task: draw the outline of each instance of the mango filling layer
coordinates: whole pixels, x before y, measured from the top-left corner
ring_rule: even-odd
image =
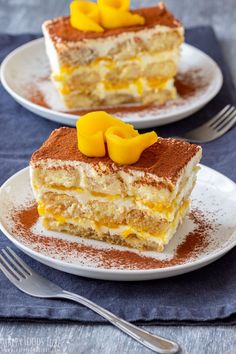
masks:
[[[157,238],[161,240],[162,242],[167,243],[168,241],[166,238],[168,232],[175,230],[182,218],[189,205],[189,200],[185,200],[182,204],[177,213],[172,223],[167,224],[165,229],[160,232],[154,233],[156,234],[151,234],[141,229],[131,227],[127,225],[112,224],[112,223],[107,224],[95,222],[91,220],[83,218],[66,218],[60,215],[57,215],[47,210],[46,206],[39,202],[38,205],[38,212],[40,216],[48,217],[52,218],[61,224],[65,224],[69,223],[81,225],[82,228],[84,224],[87,229],[90,222],[90,226],[97,231],[106,232],[101,229],[105,228],[115,230],[117,230],[117,234],[119,234],[122,238],[126,238],[134,234],[141,239],[147,239],[151,237]]]
[[[140,200],[134,197],[127,196],[123,197],[122,195],[116,194],[109,194],[91,191],[85,190],[81,188],[69,187],[54,185],[49,185],[44,188],[49,189],[63,191],[69,191],[79,193],[87,193],[92,197],[103,198],[109,200],[120,199],[124,199],[129,200],[134,203],[140,203],[150,209],[157,212],[167,214],[172,213],[175,209],[177,205],[177,200],[180,193],[181,192],[179,192],[174,200],[170,203],[165,202],[154,203],[153,202]],[[34,190],[39,190],[38,186],[34,185]]]
[[[103,85],[103,89],[108,92],[111,91],[116,90],[114,91],[123,90],[131,90],[134,86],[136,90],[138,95],[141,96],[146,88],[153,89],[164,89],[171,78],[164,79],[162,78],[153,78],[149,79],[143,78],[133,80],[129,81],[123,81],[115,83],[108,81],[105,80],[100,82],[99,84]],[[58,87],[59,92],[64,95],[69,95],[75,91],[86,92],[88,92],[88,87],[84,86],[85,85],[78,87],[79,86],[70,85],[66,84],[67,80],[63,81],[65,82],[62,82],[60,87]],[[95,88],[93,87],[92,86],[91,90]]]
[[[103,67],[112,70],[119,68],[116,64],[116,61],[111,58],[112,57],[106,56],[102,56],[104,57],[98,57],[89,63],[85,65],[73,65],[73,66],[66,64],[61,65],[60,68],[60,72],[58,73],[53,74],[53,78],[57,81],[61,81],[64,80],[65,76],[71,76],[73,73],[81,68],[94,68]],[[135,63],[139,64],[141,66],[143,61],[142,57],[138,56],[133,56],[120,61],[120,63],[126,64]],[[150,56],[150,52],[143,52],[141,53],[144,57],[145,55]],[[153,63],[156,63],[155,56],[155,54],[151,55],[153,59]],[[170,57],[174,57],[174,53]],[[166,52],[169,53],[173,53],[170,51]]]
[[[149,64],[143,63],[141,57],[135,56],[121,62],[123,66],[117,66],[115,60],[109,57],[103,57],[97,58],[87,65],[80,65],[70,66],[65,64],[61,66],[59,73],[55,73],[51,76],[57,83],[59,92],[63,95],[68,95],[76,91],[83,92],[94,91],[95,87],[100,84],[99,89],[103,89],[104,91],[135,90],[137,95],[141,96],[145,89],[163,89],[169,80],[173,78],[174,74],[163,72],[165,76],[161,76],[154,71],[152,75],[149,69],[146,75],[147,65],[156,65],[155,58],[148,58]],[[115,80],[110,78],[111,73],[117,79]],[[171,59],[172,65],[175,65],[175,60]],[[88,75],[91,79],[84,79]],[[121,72],[125,72],[124,76],[122,76]],[[134,64],[135,66],[137,70],[134,70]],[[160,62],[160,66],[164,63]]]

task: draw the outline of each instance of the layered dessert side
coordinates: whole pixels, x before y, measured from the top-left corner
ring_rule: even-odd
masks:
[[[180,46],[184,39],[184,30],[181,24],[168,10],[162,2],[154,7],[137,9],[132,11],[123,7],[130,2],[126,0],[98,0],[98,4],[75,1],[71,4],[71,16],[57,18],[45,22],[42,27],[45,39],[46,49],[51,68],[51,77],[67,109],[82,109],[105,106],[118,106],[126,104],[143,105],[153,103],[162,104],[169,100],[176,98],[176,90],[174,84],[174,78],[177,72],[179,59]],[[91,20],[97,12],[98,18],[97,23]]]
[[[199,146],[170,138],[166,139],[157,137],[154,132],[140,135],[131,126],[117,120],[107,121],[107,115],[103,112],[98,112],[83,118],[76,128],[60,128],[54,131],[40,149],[33,154],[30,165],[32,187],[38,204],[39,213],[43,218],[44,225],[47,229],[65,232],[82,237],[90,238],[140,249],[163,251],[164,247],[172,238],[188,209],[191,192],[194,186],[202,151]],[[99,145],[104,138],[104,145]],[[96,120],[100,122],[96,128]]]

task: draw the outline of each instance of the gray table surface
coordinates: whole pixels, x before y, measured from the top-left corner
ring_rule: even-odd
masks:
[[[0,324],[0,353],[14,353],[18,354],[29,353],[69,353],[88,353],[105,354],[124,353],[141,354],[152,353],[142,346],[123,334],[118,330],[109,325],[83,325],[75,323],[62,324],[56,323],[8,322],[3,320]],[[236,17],[236,0],[165,0],[167,4],[186,27],[190,26],[208,24],[213,26],[219,39],[226,59],[231,69],[232,75],[236,85]],[[231,354],[236,353],[236,334],[235,327],[231,326],[142,326],[142,327],[179,342],[182,348],[182,353],[189,354]],[[68,6],[69,0],[50,0],[46,1],[34,0],[0,0],[0,32],[12,33],[39,32],[43,20],[68,13]],[[150,0],[137,1],[132,1],[132,6],[147,6],[157,2]]]

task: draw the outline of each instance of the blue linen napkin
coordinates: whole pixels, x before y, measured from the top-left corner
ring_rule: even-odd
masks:
[[[116,282],[96,280],[84,278],[57,271],[37,262],[25,255],[20,254],[35,270],[68,290],[85,296],[129,321],[137,321],[152,323],[195,323],[200,321],[208,324],[229,323],[236,323],[236,248],[221,259],[210,265],[194,272],[173,278],[142,282]],[[41,118],[26,110],[15,102],[4,90],[0,84],[0,185],[13,174],[27,165],[32,153],[59,124],[54,123]],[[36,320],[44,319],[53,320],[74,320],[88,322],[106,321],[100,317],[82,306],[66,301],[40,299],[34,298],[22,293],[16,288],[0,272],[0,318]],[[236,104],[236,96],[230,73],[221,53],[220,48],[212,28],[208,27],[197,27],[186,30],[186,41],[209,54],[221,67],[224,77],[224,84],[220,93],[202,110],[191,117],[180,122],[156,129],[160,136],[176,135],[198,125],[205,121],[227,104]],[[216,141],[203,145],[204,155],[202,162],[207,165],[223,173],[232,179],[236,181],[236,129],[233,129],[224,136]],[[25,35],[13,36],[2,34],[0,38],[0,62],[11,51],[20,45],[37,37],[36,35]],[[0,248],[12,245],[2,233],[0,233]]]

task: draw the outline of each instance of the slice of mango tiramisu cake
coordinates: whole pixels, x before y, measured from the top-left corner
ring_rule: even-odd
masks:
[[[182,141],[157,137],[155,132],[140,134],[133,127],[103,112],[94,112],[81,117],[77,123],[77,128],[61,128],[54,130],[41,148],[33,154],[30,164],[31,182],[38,206],[39,213],[43,218],[43,224],[47,229],[66,232],[77,236],[106,241],[112,243],[136,248],[163,251],[164,247],[174,235],[179,224],[188,210],[190,195],[196,180],[197,166],[201,157],[201,150],[199,146]]]
[[[174,84],[174,80],[178,67],[180,46],[184,39],[184,30],[182,25],[161,2],[153,7],[130,10],[129,0],[98,0],[97,3],[86,1],[71,1],[71,14],[67,17],[61,17],[46,21],[43,26],[47,54],[50,62],[51,70],[51,77],[67,109],[91,109],[91,107],[112,106],[127,104],[138,104],[144,105],[152,103],[162,104],[169,100],[176,98],[176,90]]]

